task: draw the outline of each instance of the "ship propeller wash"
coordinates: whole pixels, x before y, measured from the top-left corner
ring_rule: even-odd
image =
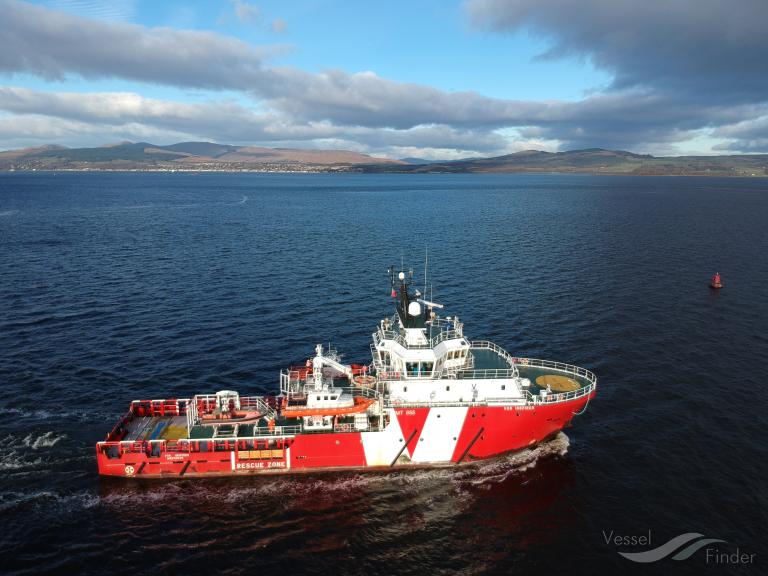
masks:
[[[314,356],[303,365],[291,367],[280,374],[280,394],[272,396],[243,396],[228,390],[181,399],[136,400],[95,451],[100,475],[143,478],[237,475],[349,469],[399,469],[415,466],[447,466],[489,458],[535,445],[557,434],[584,410],[596,391],[597,377],[589,370],[564,363],[513,356],[493,342],[469,339],[458,316],[440,316],[443,305],[426,300],[413,286],[412,274],[390,272],[392,294],[396,299],[396,314],[380,321],[372,337],[372,362],[368,365],[345,364],[334,350],[317,345]]]

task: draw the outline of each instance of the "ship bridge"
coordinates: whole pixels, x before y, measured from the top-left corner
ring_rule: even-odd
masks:
[[[424,299],[418,291],[411,292],[409,284],[401,271],[399,290],[393,286],[393,296],[398,298],[395,315],[382,320],[373,335],[372,349],[373,365],[378,381],[393,399],[408,403],[432,403],[439,402],[458,403],[487,401],[492,398],[504,403],[525,402],[526,389],[531,383],[520,376],[514,360],[504,349],[490,342],[482,341],[473,342],[464,336],[464,326],[457,316],[440,317],[437,312],[444,306]]]

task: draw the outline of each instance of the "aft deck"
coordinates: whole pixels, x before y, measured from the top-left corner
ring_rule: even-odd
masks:
[[[269,426],[265,419],[257,424],[235,424],[195,425],[188,429],[186,416],[142,416],[127,420],[125,427],[127,431],[122,441],[142,441],[225,438],[246,438],[275,435],[288,427],[294,428],[297,421],[281,418],[277,418],[274,426]]]
[[[187,428],[187,420],[185,415],[179,415],[157,416],[147,415],[133,418],[127,421],[125,426],[127,430],[123,440],[128,441],[176,440],[188,437]]]
[[[203,422],[198,418],[196,409],[202,397],[196,397],[192,400],[133,401],[129,410],[107,436],[107,442],[134,443],[144,445],[158,444],[167,442],[175,444],[180,441],[214,440],[218,441],[267,438],[290,436],[300,433],[333,432],[345,433],[358,429],[351,423],[344,419],[334,424],[333,428],[302,431],[301,418],[289,418],[271,407],[277,403],[275,398],[257,399],[265,409],[265,414],[256,420],[245,422],[229,421]],[[369,415],[366,430],[372,431],[380,429],[381,421],[378,415]],[[240,397],[243,404],[255,405],[256,401],[252,398]],[[354,389],[362,393],[373,394],[371,390]]]

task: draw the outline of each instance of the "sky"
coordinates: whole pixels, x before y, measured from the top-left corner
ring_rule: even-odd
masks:
[[[507,154],[529,149],[557,151],[598,147],[659,155],[767,153],[768,145],[768,0],[463,0],[391,0],[387,2],[326,0],[162,0],[42,0],[31,2],[0,0],[0,150],[45,145],[96,146],[125,141],[145,141],[162,145],[188,140],[275,147],[343,149],[392,158],[449,159]]]

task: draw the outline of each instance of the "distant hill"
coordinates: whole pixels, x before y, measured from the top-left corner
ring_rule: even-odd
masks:
[[[163,146],[143,142],[125,143],[93,148],[67,148],[59,146],[47,146],[0,152],[0,170],[132,170],[169,171],[173,170],[326,172],[331,171],[382,173],[390,172],[407,173],[568,173],[634,175],[768,176],[768,155],[696,156],[662,157],[595,148],[554,153],[532,150],[496,157],[434,162],[416,158],[391,160],[343,150],[292,149],[226,145],[207,142],[186,142]]]
[[[452,160],[441,160],[427,159],[415,157],[408,157],[406,158],[401,158],[400,161],[407,164],[423,165],[447,163],[459,161],[464,161],[478,159],[477,157],[465,158],[458,160],[450,161]]]
[[[125,142],[113,145],[90,148],[66,148],[58,146],[48,146],[0,152],[0,170],[205,170],[316,171],[342,170],[359,165],[375,166],[380,164],[397,165],[401,162],[343,150],[330,150],[280,149],[226,145],[207,142],[186,142],[163,146],[145,142]]]
[[[692,156],[668,157],[657,157],[626,152],[595,148],[554,153],[532,150],[496,157],[421,164],[406,164],[398,166],[363,166],[356,169],[369,172],[490,173],[573,173],[631,175],[698,175],[721,176],[768,176],[768,155]]]
[[[163,149],[173,152],[179,152],[195,156],[199,156],[211,158],[217,158],[231,152],[235,151],[240,147],[229,145],[224,145],[207,142],[184,142],[163,147]]]

